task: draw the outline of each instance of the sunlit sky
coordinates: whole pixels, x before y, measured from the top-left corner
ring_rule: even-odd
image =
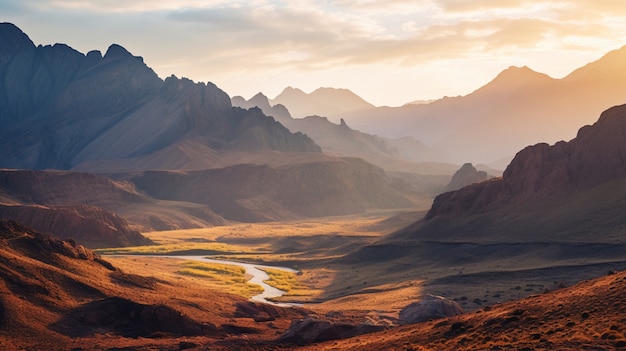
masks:
[[[0,0],[0,21],[15,23],[37,44],[65,43],[84,53],[95,49],[104,52],[111,43],[119,44],[140,57],[163,78],[172,74],[201,82],[211,81],[231,95],[241,95],[248,98],[260,91],[273,98],[289,85],[309,92],[319,87],[348,88],[375,105],[401,105],[409,101],[467,94],[491,80],[501,71],[512,65],[526,66],[559,79],[576,68],[626,44],[626,0],[570,0],[536,1],[510,0],[346,0],[232,1],[210,0]]]

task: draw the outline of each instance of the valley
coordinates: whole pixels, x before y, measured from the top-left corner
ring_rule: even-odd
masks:
[[[171,74],[161,79],[145,60],[118,44],[84,54],[65,44],[39,45],[13,23],[0,23],[0,230],[0,351],[29,350],[423,350],[609,350],[626,348],[626,99],[626,47],[612,51],[558,79],[525,67],[512,66],[469,94],[390,107],[372,105],[348,89],[318,88],[309,93],[288,86],[273,100],[260,92],[249,99],[230,95],[212,82],[198,82]]]

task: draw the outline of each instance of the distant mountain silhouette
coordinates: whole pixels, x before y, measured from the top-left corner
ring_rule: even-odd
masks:
[[[288,108],[294,117],[299,118],[314,115],[329,117],[337,123],[339,114],[348,112],[366,110],[375,107],[348,89],[324,88],[320,88],[308,94],[297,88],[287,87],[277,96],[270,101],[272,105],[281,104]]]
[[[316,115],[307,116],[303,118],[293,118],[289,109],[280,104],[272,106],[268,98],[263,93],[258,93],[248,101],[238,95],[231,99],[233,106],[245,108],[260,108],[265,114],[274,118],[293,132],[301,132],[313,139],[322,149],[326,153],[332,155],[355,157],[361,158],[369,162],[389,170],[418,170],[423,174],[440,174],[423,162],[437,161],[440,156],[431,151],[427,146],[411,137],[406,137],[399,139],[384,138],[354,130],[347,125],[344,120],[334,123],[327,118]],[[409,165],[409,162],[422,164]]]
[[[353,127],[364,132],[390,137],[411,136],[447,156],[444,161],[456,163],[474,162],[487,164],[504,159],[511,159],[517,150],[541,141],[552,143],[573,138],[579,126],[594,122],[589,116],[595,116],[607,108],[626,102],[626,46],[607,54],[600,59],[579,69],[562,79],[555,79],[526,67],[509,67],[484,86],[465,96],[443,98],[428,104],[410,105],[394,108],[382,107],[366,111],[345,113],[340,115]]]
[[[231,107],[229,96],[211,83],[198,83],[172,76],[163,81],[138,57],[132,55],[121,46],[111,45],[103,57],[97,50],[84,55],[63,44],[36,47],[28,37],[12,24],[2,23],[0,29],[0,121],[3,125],[0,135],[0,167],[23,168],[70,168],[86,161],[102,159],[119,159],[144,156],[188,139],[201,139],[213,149],[248,150],[265,149],[283,151],[320,152],[319,146],[302,134],[293,134],[258,111],[248,111]]]

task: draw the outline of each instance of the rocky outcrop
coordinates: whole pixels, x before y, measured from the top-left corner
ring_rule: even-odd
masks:
[[[128,337],[149,337],[156,333],[165,333],[182,336],[205,335],[213,333],[217,330],[216,326],[206,323],[200,323],[182,314],[178,311],[166,305],[150,305],[138,303],[121,297],[110,297],[90,302],[75,309],[66,315],[52,326],[53,329],[63,334],[73,337],[84,337],[105,331]]]
[[[453,192],[441,194],[435,200],[426,218],[491,211],[506,205],[528,200],[546,198],[558,192],[585,189],[613,180],[626,177],[626,104],[612,108],[602,113],[598,121],[594,125],[582,127],[579,131],[577,137],[569,142],[559,142],[551,146],[545,143],[527,147],[518,153],[504,172],[502,178],[468,186]]]
[[[97,248],[146,245],[153,244],[151,240],[145,237],[135,230],[130,229],[126,220],[110,212],[96,206],[82,205],[48,207],[37,205],[16,205],[8,206],[0,205],[0,218],[17,221],[42,233],[56,236],[62,239],[78,241],[91,248]]]
[[[110,263],[104,260],[97,254],[72,240],[61,240],[57,238],[37,232],[14,221],[4,219],[0,219],[0,247],[4,249],[9,248],[37,260],[48,263],[55,262],[54,255],[60,255],[74,259],[93,261],[112,271],[117,270]]]
[[[313,317],[305,317],[305,318],[293,320],[288,330],[280,337],[280,341],[301,344],[306,344],[331,340],[343,339],[387,329],[387,326],[362,323],[355,324],[349,323],[334,322]]]
[[[445,187],[444,192],[456,190],[468,185],[481,182],[487,180],[489,177],[486,171],[479,171],[470,163],[465,163],[453,176],[449,184]]]
[[[289,318],[301,318],[307,315],[307,311],[296,308],[286,308],[270,304],[250,301],[240,302],[236,303],[236,309],[234,313],[234,318],[251,318],[256,322],[263,322],[272,321],[278,318],[284,317]]]
[[[411,324],[458,315],[464,313],[463,308],[457,303],[451,300],[446,299],[440,296],[428,295],[422,299],[407,306],[400,311],[399,316],[400,324]]]
[[[3,125],[0,135],[0,167],[17,168],[58,168],[67,169],[90,160],[125,159],[147,155],[190,138],[200,138],[214,149],[274,150],[283,151],[320,152],[319,146],[302,134],[293,134],[258,111],[254,112],[232,109],[229,96],[212,83],[198,83],[172,76],[163,81],[138,57],[116,44],[110,46],[104,56],[95,50],[85,55],[65,45],[43,46],[36,47],[28,37],[12,24],[5,23],[0,26],[0,88],[0,121]]]

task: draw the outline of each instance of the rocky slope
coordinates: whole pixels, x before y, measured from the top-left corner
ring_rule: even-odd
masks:
[[[118,45],[111,45],[103,57],[100,52],[92,51],[85,55],[61,44],[36,47],[28,37],[11,23],[0,24],[0,115],[4,127],[0,133],[0,167],[21,168],[70,168],[82,162],[103,159],[121,159],[147,155],[190,138],[200,138],[213,149],[269,150],[319,152],[319,147],[302,134],[293,134],[258,111],[248,111],[232,108],[228,95],[211,83],[195,83],[172,76],[163,81],[144,63],[142,58],[134,56]]]
[[[626,272],[611,272],[610,274],[593,280],[583,282],[575,286],[492,307],[486,307],[478,311],[442,320],[430,321],[339,341],[327,342],[301,348],[300,350],[482,350],[540,350],[544,349],[573,350],[595,349],[610,350],[619,350],[626,347],[626,330],[623,325],[626,302]]]
[[[459,189],[468,185],[485,181],[490,178],[486,171],[479,171],[470,163],[466,163],[454,174],[449,184],[444,188],[444,192],[447,192]]]
[[[83,242],[100,246],[113,246],[145,243],[145,240],[129,239],[136,236],[136,230],[147,231],[204,227],[223,224],[227,221],[206,206],[188,203],[172,202],[157,200],[143,194],[131,183],[82,172],[59,171],[11,170],[1,170],[0,175],[0,205],[2,205],[2,217],[22,221],[26,224],[46,233],[61,233],[70,232],[74,235],[80,235]],[[63,225],[71,225],[71,228],[62,228]]]
[[[250,342],[242,334],[246,333],[256,340],[272,339],[288,327],[291,319],[303,317],[307,312],[274,307],[265,309],[273,314],[263,323],[237,314],[240,305],[246,303],[243,298],[208,290],[181,276],[175,282],[153,278],[154,272],[144,267],[146,276],[125,272],[72,240],[64,241],[39,233],[12,221],[0,220],[0,349],[7,350],[27,349],[46,350],[106,349],[123,348],[138,350],[179,350],[211,345],[211,349],[237,349],[237,338]]]
[[[503,206],[533,199],[547,198],[556,193],[590,188],[614,180],[626,177],[626,105],[614,107],[602,113],[599,119],[594,125],[581,128],[576,138],[568,142],[560,142],[553,145],[539,144],[528,147],[518,153],[504,172],[502,178],[485,183],[476,184],[451,193],[442,194],[436,198],[426,218],[492,211]]]
[[[82,243],[88,247],[97,248],[149,245],[154,243],[135,230],[130,229],[126,220],[110,212],[98,207],[86,205],[62,206],[49,207],[37,205],[16,205],[10,206],[0,205],[0,218],[14,220],[45,234],[62,233],[60,239],[72,239]]]

